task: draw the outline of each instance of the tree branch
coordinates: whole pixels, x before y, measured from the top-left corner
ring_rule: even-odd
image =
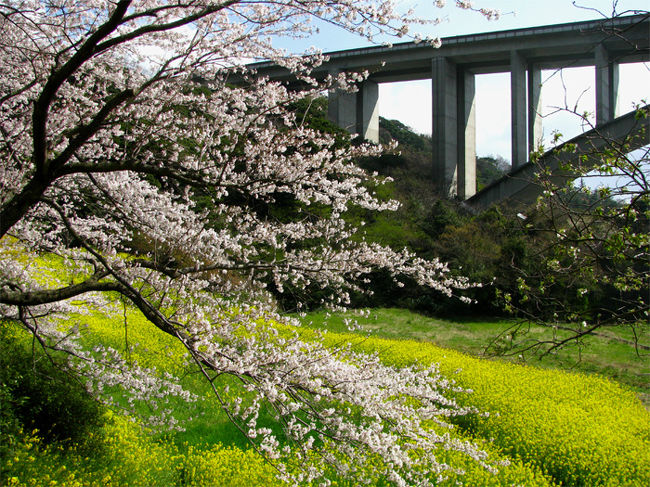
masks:
[[[131,3],[131,0],[120,0],[116,5],[115,9],[107,21],[101,26],[82,44],[77,52],[62,66],[51,74],[40,95],[35,103],[32,120],[33,136],[33,158],[36,169],[35,178],[45,178],[48,172],[47,157],[47,138],[46,129],[50,105],[59,89],[68,78],[82,65],[95,55],[97,51],[97,44],[117,28]]]
[[[18,306],[33,306],[56,302],[74,297],[92,291],[119,291],[119,288],[115,282],[101,280],[109,275],[108,271],[103,270],[94,274],[88,279],[80,283],[57,289],[46,289],[34,291],[16,291],[0,289],[0,303]]]

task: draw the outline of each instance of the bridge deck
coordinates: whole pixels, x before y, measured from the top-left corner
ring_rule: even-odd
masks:
[[[650,61],[650,14],[642,14],[615,18],[442,38],[442,46],[437,49],[425,43],[400,43],[390,47],[378,46],[327,53],[328,60],[311,73],[317,78],[341,72],[369,72],[369,77],[359,84],[356,93],[331,88],[328,93],[328,117],[340,127],[374,142],[379,141],[379,83],[399,80],[432,79],[432,176],[439,194],[468,201],[469,206],[482,207],[504,199],[534,200],[537,195],[532,185],[537,167],[526,164],[529,154],[542,139],[542,70],[574,66],[594,66],[596,129],[569,141],[587,156],[602,147],[610,140],[625,140],[635,124],[648,124],[635,121],[633,115],[616,118],[619,84],[619,63]],[[510,72],[511,160],[515,169],[507,178],[472,198],[476,191],[476,75],[490,72]],[[248,64],[258,74],[293,85],[297,79],[288,70],[272,63]],[[555,170],[571,158],[570,154],[552,152],[542,156],[542,163]],[[558,179],[573,177],[558,170]]]
[[[314,71],[316,77],[335,71],[370,71],[370,79],[379,82],[388,82],[431,78],[431,58],[444,57],[476,74],[509,71],[511,51],[517,50],[531,63],[535,63],[539,69],[553,69],[570,66],[584,66],[592,64],[594,47],[602,43],[616,62],[636,62],[648,60],[650,16],[641,14],[610,19],[604,19],[448,37],[442,38],[441,48],[435,48],[424,42],[418,43],[413,42],[397,43],[390,46],[375,46],[337,51],[324,53],[330,60]],[[290,72],[271,62],[260,62],[247,65],[262,75],[275,79],[294,79]]]

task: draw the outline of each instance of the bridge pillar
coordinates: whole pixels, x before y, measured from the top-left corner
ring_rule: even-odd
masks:
[[[475,74],[460,69],[457,74],[458,78],[458,127],[457,144],[458,148],[457,195],[459,199],[465,200],[476,194],[476,120],[475,97]]]
[[[456,66],[445,57],[437,57],[432,59],[432,134],[433,156],[433,174],[434,182],[440,194],[447,197],[454,197],[457,193],[457,173],[458,149],[457,136],[458,126],[457,111],[458,107],[457,90],[457,75]]]
[[[526,76],[527,72],[527,66],[525,58],[518,51],[512,51],[510,55],[511,95],[511,158],[512,168],[514,169],[524,164],[528,161],[528,148],[527,137],[528,129],[527,114],[528,110],[527,97],[527,93],[528,89]]]
[[[357,94],[356,103],[356,109],[357,111],[356,118],[357,126],[355,131],[365,139],[379,144],[379,110],[378,106],[379,92],[378,83],[370,80],[365,80],[361,85]]]
[[[356,108],[356,100],[357,94],[338,89],[333,89],[328,92],[328,118],[334,123],[340,127],[351,132],[356,132],[357,124],[356,117],[357,113]]]
[[[358,92],[349,92],[339,89],[333,89],[328,92],[328,118],[335,124],[351,133],[355,133],[372,142],[379,143],[378,83],[366,79],[358,88]]]
[[[596,47],[595,54],[596,114],[596,124],[599,125],[617,117],[617,102],[619,75],[618,64],[613,61],[604,46],[601,44]]]
[[[512,51],[510,57],[511,89],[511,156],[512,168],[514,169],[528,162],[530,152],[536,150],[541,143],[543,134],[542,130],[541,79],[541,70],[537,67],[528,63],[522,54],[517,51]]]
[[[543,138],[542,115],[542,99],[541,95],[542,85],[542,74],[540,69],[534,65],[530,65],[528,71],[528,153],[536,151],[541,144]]]
[[[464,200],[476,193],[476,151],[475,96],[475,79],[473,74],[462,69],[445,57],[432,58],[432,134],[433,156],[433,178],[438,191],[442,195],[448,197],[457,197]]]

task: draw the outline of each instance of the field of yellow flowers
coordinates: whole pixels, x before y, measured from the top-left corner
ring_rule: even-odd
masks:
[[[423,342],[365,337],[344,333],[327,333],[324,338],[329,345],[351,342],[357,350],[378,353],[383,362],[397,366],[415,363],[438,364],[441,371],[472,393],[459,393],[459,400],[491,414],[464,418],[452,432],[460,438],[473,440],[494,457],[510,460],[495,476],[453,452],[440,451],[440,459],[465,470],[465,474],[448,480],[444,485],[497,486],[650,486],[650,415],[632,391],[603,378],[480,359]],[[101,424],[85,440],[72,443],[44,442],[35,431],[24,431],[9,438],[0,450],[0,486],[275,486],[274,469],[252,451],[213,401],[207,386],[196,373],[185,366],[183,349],[171,338],[150,325],[138,311],[125,306],[72,316],[61,322],[62,327],[80,327],[89,346],[100,343],[118,348],[124,345],[125,322],[128,326],[131,359],[146,367],[150,367],[182,377],[183,385],[198,396],[198,401],[189,405],[180,401],[173,403],[178,417],[186,419],[185,432],[158,433],[147,430],[135,418],[104,409]],[[29,338],[5,323],[0,323],[18,346],[30,347]],[[306,339],[314,335],[314,330],[302,327],[299,331]],[[333,485],[349,485],[334,478]],[[388,485],[376,480],[372,485]]]

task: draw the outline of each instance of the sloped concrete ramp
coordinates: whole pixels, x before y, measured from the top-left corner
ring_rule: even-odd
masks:
[[[576,167],[579,160],[581,168],[593,168],[599,164],[606,150],[622,151],[626,154],[650,144],[650,104],[639,110],[646,113],[646,117],[640,117],[638,109],[601,125],[578,136],[545,153],[535,162],[530,162],[518,167],[471,197],[463,202],[474,211],[481,211],[495,204],[504,203],[514,207],[532,205],[544,191],[544,187],[537,181],[541,172],[550,173],[549,179],[556,184],[560,185],[581,176],[570,168]]]

